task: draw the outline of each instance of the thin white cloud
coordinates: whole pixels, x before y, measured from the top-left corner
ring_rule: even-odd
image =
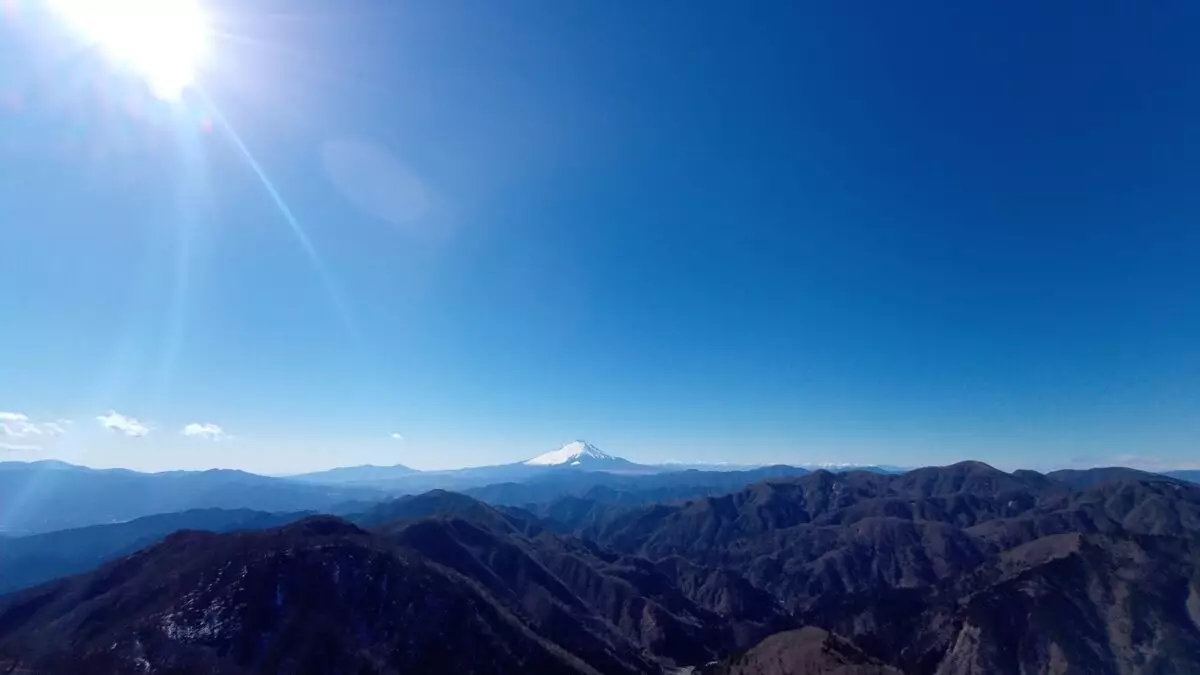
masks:
[[[10,412],[0,412],[0,434],[9,437],[22,437],[34,435],[39,435],[39,432],[26,415]]]
[[[136,419],[121,414],[115,411],[110,410],[107,415],[98,416],[96,419],[105,428],[110,430],[119,432],[129,437],[141,437],[145,436],[150,432],[150,428],[142,424]]]
[[[390,438],[400,441],[404,441],[406,439],[405,438],[402,434],[394,432],[390,434]]]
[[[13,444],[0,442],[0,450],[12,452],[40,452],[42,448],[40,446],[29,444]]]
[[[224,440],[231,437],[224,432],[220,426],[212,423],[192,423],[185,426],[181,432],[182,435],[216,441]]]
[[[49,422],[42,425],[43,430],[47,435],[56,436],[62,435],[66,433],[65,427],[59,422]]]
[[[64,421],[41,423],[35,422],[25,414],[10,412],[0,412],[0,436],[15,438],[27,438],[41,436],[58,436],[65,433]]]
[[[1166,459],[1154,456],[1131,454],[1122,454],[1111,458],[1112,459],[1104,464],[1109,465],[1124,466],[1152,472],[1172,470],[1176,469],[1189,468],[1178,460]]]

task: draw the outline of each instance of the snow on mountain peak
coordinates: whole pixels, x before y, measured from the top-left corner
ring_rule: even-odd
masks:
[[[558,449],[527,460],[524,464],[532,466],[577,466],[586,461],[605,460],[609,461],[617,459],[602,452],[594,446],[582,440],[578,440],[567,444]]]

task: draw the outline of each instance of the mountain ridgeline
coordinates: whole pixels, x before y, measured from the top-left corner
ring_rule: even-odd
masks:
[[[47,535],[0,540],[0,574],[34,552],[78,545],[99,568],[0,597],[0,672],[25,673],[547,673],[728,675],[1069,673],[1141,675],[1200,672],[1200,487],[1177,478],[1123,469],[1011,474],[974,461],[897,473],[769,468],[746,472],[601,472],[569,470],[572,461],[609,463],[611,456],[582,458],[557,455],[558,481],[537,477],[474,489],[472,495],[442,490],[365,504],[343,517],[217,511],[176,514]],[[87,559],[62,572],[83,571]]]

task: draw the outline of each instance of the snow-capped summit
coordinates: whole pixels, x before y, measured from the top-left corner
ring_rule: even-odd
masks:
[[[625,463],[625,461],[602,452],[596,447],[585,441],[579,440],[568,443],[556,450],[535,457],[524,462],[525,465],[534,466],[581,466],[585,464],[610,463]]]

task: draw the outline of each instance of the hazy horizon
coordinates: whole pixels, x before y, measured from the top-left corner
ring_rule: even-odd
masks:
[[[772,465],[786,465],[815,468],[860,467],[875,466],[911,469],[927,466],[944,466],[966,461],[981,461],[1002,470],[1032,469],[1043,472],[1060,469],[1082,469],[1120,466],[1155,472],[1200,469],[1200,463],[1187,462],[1166,466],[1149,462],[1139,456],[1120,456],[1108,458],[1080,456],[1061,462],[1052,461],[1030,464],[1017,464],[965,456],[935,463],[909,463],[902,461],[850,461],[830,459],[806,459],[798,455],[791,458],[782,457],[774,460],[747,462],[734,459],[725,460],[645,459],[600,448],[605,452],[638,464],[657,466],[677,465],[684,469],[694,466],[728,466],[732,471]],[[434,472],[521,463],[539,454],[535,453],[481,464],[418,466],[399,461],[380,463],[338,463],[283,470],[264,465],[256,467],[253,463],[157,467],[151,466],[138,467],[121,464],[107,464],[56,457],[0,457],[0,461],[62,461],[75,465],[95,469],[128,469],[141,472],[156,473],[175,471],[202,471],[214,469],[230,469],[276,477],[285,477],[339,468],[365,466],[386,467],[401,465],[420,471]],[[547,452],[561,446],[540,451]]]

